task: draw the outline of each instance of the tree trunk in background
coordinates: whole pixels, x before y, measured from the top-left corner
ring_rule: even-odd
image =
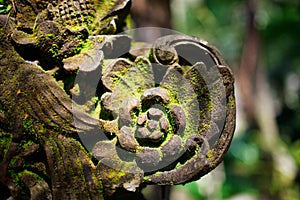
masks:
[[[259,1],[253,0],[248,0],[247,3],[248,25],[248,33],[246,37],[242,55],[240,68],[238,74],[238,80],[241,93],[243,105],[246,115],[247,120],[249,124],[249,128],[253,130],[259,130],[257,135],[258,141],[261,143],[264,162],[263,160],[262,168],[264,172],[260,174],[259,181],[263,186],[261,188],[261,196],[265,199],[280,200],[285,199],[285,194],[279,191],[284,191],[284,188],[289,188],[293,181],[296,175],[296,165],[285,144],[280,137],[276,117],[270,86],[263,68],[263,64],[259,58],[260,52],[260,39],[258,31],[255,25],[255,19],[257,8],[259,5]],[[280,185],[282,188],[272,191],[271,188],[276,188],[276,185]]]
[[[171,15],[170,0],[133,0],[131,12],[131,15],[135,25],[135,28],[146,27],[155,27],[166,28],[170,29],[172,27],[171,24]],[[139,37],[142,41],[151,42],[157,38],[158,37],[162,35],[162,33],[158,32],[155,30],[150,31],[149,29],[147,35],[141,34]]]
[[[256,128],[257,126],[257,120],[255,114],[255,85],[254,85],[257,68],[259,43],[259,37],[258,32],[255,26],[256,2],[252,0],[247,1],[246,9],[248,17],[247,28],[248,28],[247,33],[244,44],[243,50],[240,67],[238,74],[239,85],[243,101],[243,108],[244,108],[247,120],[250,126]]]
[[[136,25],[136,27],[147,27],[152,26],[166,28],[171,28],[171,15],[170,4],[170,0],[133,0],[132,10],[131,11],[132,17]]]

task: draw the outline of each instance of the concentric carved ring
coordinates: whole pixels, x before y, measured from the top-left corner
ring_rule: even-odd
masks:
[[[193,37],[178,35],[169,35],[160,38],[153,44],[149,55],[135,57],[134,61],[123,57],[113,59],[105,66],[100,81],[105,90],[100,96],[100,111],[99,116],[104,138],[96,142],[92,150],[93,156],[99,160],[98,169],[122,171],[126,174],[131,174],[130,182],[126,181],[123,185],[126,189],[135,188],[139,183],[172,184],[185,183],[199,178],[213,169],[221,162],[230,145],[235,127],[235,101],[233,87],[234,79],[230,69],[226,65],[216,49],[200,39]],[[114,182],[113,178],[104,175],[103,180],[107,180],[107,184]]]

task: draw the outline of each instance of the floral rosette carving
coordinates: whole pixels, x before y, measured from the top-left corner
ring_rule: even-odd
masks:
[[[135,155],[134,159],[138,166],[146,172],[153,171],[168,166],[167,161],[173,162],[175,157],[178,157],[183,151],[183,145],[181,135],[184,131],[186,127],[186,118],[185,113],[179,102],[172,97],[172,93],[167,84],[156,87],[151,63],[143,57],[139,57],[132,63],[123,59],[117,59],[107,70],[103,77],[103,82],[106,87],[112,91],[103,95],[101,99],[102,113],[102,117],[116,118],[114,121],[105,122],[109,124],[114,123],[114,126],[118,129],[115,133],[120,148]],[[118,65],[123,67],[118,71],[114,71]]]
[[[98,168],[101,172],[105,171],[114,172],[125,177],[124,183],[115,177],[107,177],[106,173],[101,173],[104,184],[122,186],[128,190],[134,190],[140,183],[171,184],[185,183],[199,178],[213,169],[220,163],[230,144],[233,135],[235,124],[235,102],[233,92],[233,75],[215,48],[210,46],[204,41],[197,38],[187,36],[169,35],[158,39],[152,46],[149,55],[136,56],[132,55],[134,62],[124,58],[112,59],[103,70],[103,74],[101,78],[101,83],[106,90],[101,96],[100,103],[100,123],[105,136],[95,144],[92,150],[93,156],[99,160]],[[147,52],[144,48],[141,52]]]

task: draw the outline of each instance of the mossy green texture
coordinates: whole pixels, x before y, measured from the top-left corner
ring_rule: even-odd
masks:
[[[12,141],[12,134],[8,133],[5,132],[0,130],[0,154],[1,162],[3,158],[6,154]]]
[[[55,199],[103,199],[101,181],[96,178],[95,171],[95,167],[88,156],[88,154],[81,144],[74,139],[78,137],[73,124],[72,106],[71,101],[65,92],[61,89],[53,78],[38,66],[33,65],[25,62],[15,50],[10,42],[8,35],[8,29],[2,29],[0,34],[1,42],[0,49],[2,57],[0,61],[0,106],[1,115],[0,132],[0,181],[2,185],[8,186],[12,196],[17,199],[29,199],[32,194],[38,189],[42,190],[46,194],[51,196]],[[53,190],[49,187],[56,186],[63,183],[65,187],[58,187],[57,190]],[[8,121],[11,125],[2,124],[2,116],[4,121]],[[44,185],[41,188],[33,188],[33,185]],[[69,184],[70,179],[75,184]],[[46,37],[53,37],[49,35]]]

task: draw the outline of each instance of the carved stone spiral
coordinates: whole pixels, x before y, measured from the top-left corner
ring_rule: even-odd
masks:
[[[152,46],[149,56],[136,56],[133,61],[123,58],[114,59],[106,66],[100,81],[107,91],[100,96],[100,121],[103,133],[106,137],[97,142],[92,149],[93,156],[100,161],[99,168],[103,170],[113,170],[122,171],[126,174],[138,174],[138,178],[131,178],[135,184],[126,183],[127,189],[135,186],[136,182],[140,182],[159,184],[176,184],[185,183],[199,178],[213,169],[220,163],[231,142],[235,126],[235,101],[233,91],[233,75],[215,48],[209,45],[204,41],[197,38],[186,36],[169,35],[159,38]],[[110,184],[114,181],[111,177],[104,177]]]

